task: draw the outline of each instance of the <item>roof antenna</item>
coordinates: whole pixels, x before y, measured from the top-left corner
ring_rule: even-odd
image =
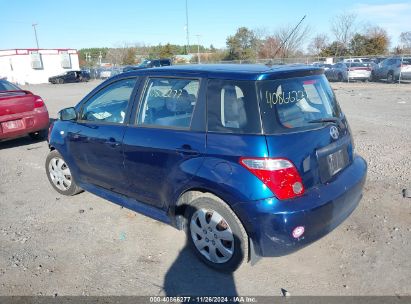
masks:
[[[300,21],[294,28],[288,36],[277,49],[273,56],[273,59],[277,54],[281,49],[282,49],[285,44],[297,29],[306,17],[306,15],[304,15],[302,19]],[[269,64],[267,65],[272,65],[270,64]],[[270,62],[271,64],[271,61]]]

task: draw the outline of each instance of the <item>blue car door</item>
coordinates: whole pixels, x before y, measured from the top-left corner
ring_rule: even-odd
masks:
[[[200,110],[204,103],[200,79],[184,78],[157,77],[147,79],[145,83],[145,89],[141,97],[139,110],[135,120],[135,124],[127,128],[123,139],[124,159],[128,180],[128,195],[140,201],[165,210],[176,197],[201,166],[205,149],[205,134],[204,130],[205,118],[205,110]]]
[[[120,193],[124,193],[125,183],[125,178],[123,162],[123,150],[122,141],[126,128],[126,123],[131,111],[132,106],[130,100],[137,81],[136,77],[118,80],[110,83],[99,90],[82,104],[77,122],[72,124],[67,135],[67,140],[69,152],[75,162],[76,170],[80,184],[83,183],[91,184],[111,190]]]

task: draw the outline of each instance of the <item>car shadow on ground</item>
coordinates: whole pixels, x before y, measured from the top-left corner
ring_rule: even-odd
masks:
[[[25,137],[14,138],[16,139],[11,139],[3,141],[0,141],[0,150],[5,149],[16,148],[22,146],[26,146],[40,143],[42,144],[46,144],[46,138],[42,139],[33,139],[29,136],[23,136]],[[34,147],[28,147],[27,150],[33,150],[37,148],[36,146]]]
[[[237,292],[232,272],[222,272],[215,270],[204,263],[195,255],[200,252],[193,252],[196,250],[191,240],[187,239],[186,244],[167,272],[163,283],[165,295],[168,296],[237,296]],[[195,207],[187,204],[181,214],[192,214],[198,209]],[[235,244],[239,242],[237,236],[233,235]],[[188,227],[187,220],[185,220],[184,226]],[[194,303],[197,302],[194,298]]]
[[[28,135],[12,139],[0,140],[0,150],[13,148],[35,144],[47,142],[48,126],[46,130],[45,130],[42,138],[38,138],[34,139]],[[50,117],[49,121],[49,125],[53,123],[56,119]],[[30,147],[26,149],[28,150],[33,150],[38,148],[37,146],[35,147]]]
[[[222,273],[208,267],[199,260],[192,251],[188,244],[186,244],[166,274],[164,282],[164,291],[166,296],[236,296],[237,294],[234,279],[232,273]]]

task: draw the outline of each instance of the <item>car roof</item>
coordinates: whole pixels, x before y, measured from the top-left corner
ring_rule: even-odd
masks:
[[[263,80],[281,78],[294,76],[294,77],[310,75],[311,74],[323,74],[323,69],[318,67],[300,64],[288,65],[273,65],[251,64],[196,64],[194,65],[176,65],[131,71],[118,75],[119,79],[124,75],[176,76],[185,76],[200,77],[217,78],[239,80]]]

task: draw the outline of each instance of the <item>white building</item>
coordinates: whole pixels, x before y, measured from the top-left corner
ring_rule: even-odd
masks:
[[[32,84],[47,83],[50,76],[54,76],[72,70],[79,70],[79,60],[77,50],[73,49],[12,49],[10,50],[0,50],[0,78],[7,78],[8,81],[19,84]]]

